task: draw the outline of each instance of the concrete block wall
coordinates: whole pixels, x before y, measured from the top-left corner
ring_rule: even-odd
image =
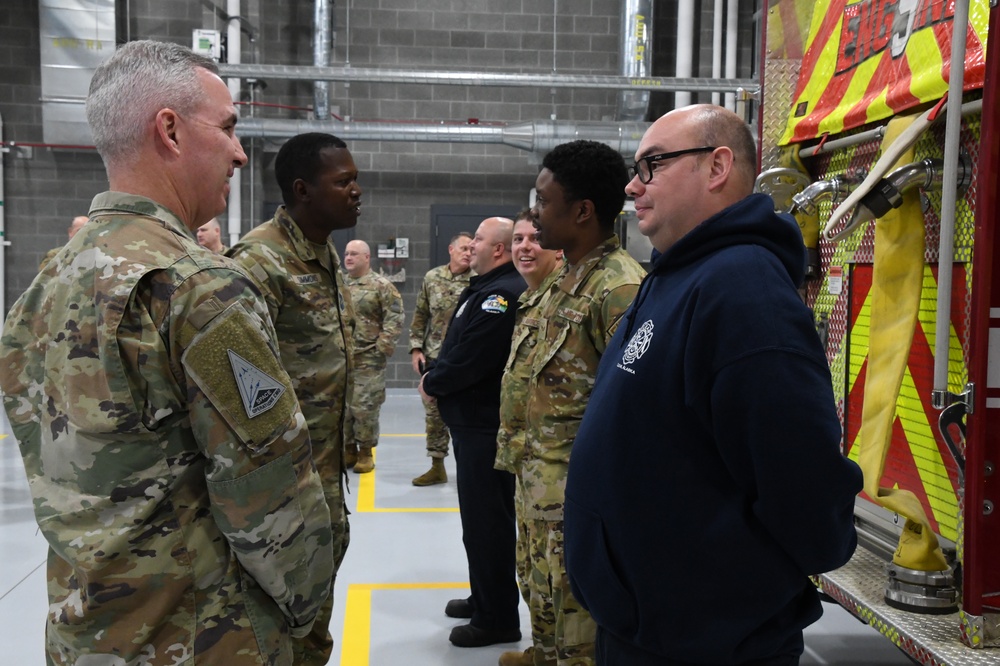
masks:
[[[333,64],[384,68],[584,74],[616,74],[619,70],[620,3],[606,0],[354,0],[350,3],[333,2]],[[359,141],[349,142],[365,188],[363,213],[354,235],[374,246],[395,236],[410,238],[411,256],[406,265],[407,280],[399,286],[409,322],[422,275],[430,266],[430,206],[434,204],[479,204],[518,208],[526,206],[540,156],[500,145]],[[468,122],[514,122],[555,119],[571,121],[614,120],[618,95],[612,91],[590,90],[330,83],[330,104],[336,116],[358,120]],[[70,218],[86,211],[93,196],[107,187],[102,163],[94,150],[66,150],[38,147],[5,154],[7,264],[5,294],[7,308],[33,279],[40,257],[50,248],[62,244]],[[38,0],[25,0],[0,13],[0,113],[4,117],[4,141],[41,142]],[[289,65],[313,65],[313,3],[296,0],[242,0],[242,62]],[[128,13],[119,19],[119,39],[152,38],[190,44],[193,28],[226,30],[225,1],[195,3],[184,0],[129,0],[117,4]],[[258,139],[243,141],[254,162],[243,173],[243,231],[271,216],[263,203],[281,200],[271,172],[277,141]],[[270,79],[252,92],[254,102],[276,106],[242,106],[243,115],[280,118],[312,118],[313,84]],[[388,387],[414,387],[405,334],[386,372]],[[657,13],[676,13],[674,0],[657,1]],[[244,84],[242,101],[251,101],[251,89]]]

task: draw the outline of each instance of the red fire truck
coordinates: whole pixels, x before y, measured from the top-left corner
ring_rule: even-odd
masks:
[[[987,34],[996,29],[998,10],[987,0],[773,0],[765,10],[759,113],[762,173],[756,186],[774,197],[776,208],[796,216],[811,254],[804,292],[827,350],[844,431],[843,450],[865,471],[865,491],[857,500],[856,519],[862,544],[849,564],[816,580],[823,592],[882,633],[915,661],[924,664],[1000,664],[1000,397],[1000,273],[997,269],[1000,169],[1000,54],[987,49]]]

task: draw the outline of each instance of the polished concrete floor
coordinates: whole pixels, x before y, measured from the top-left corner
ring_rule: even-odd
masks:
[[[430,467],[424,451],[422,406],[414,391],[391,390],[381,418],[382,438],[377,451],[375,473],[361,476],[352,474],[348,504],[351,510],[352,542],[335,587],[335,610],[332,632],[337,642],[331,664],[343,666],[494,666],[503,651],[527,647],[528,642],[470,650],[452,647],[447,639],[450,628],[463,622],[446,617],[442,611],[447,600],[468,594],[467,566],[462,545],[452,456],[445,461],[451,480],[446,484],[424,488],[412,487],[410,480]],[[47,608],[44,583],[46,546],[35,525],[19,453],[4,417],[0,447],[0,666],[43,666],[43,619]],[[846,666],[911,664],[890,642],[840,608],[826,604],[824,618],[807,630],[803,665]],[[526,609],[522,606],[522,632],[526,640],[530,635]]]

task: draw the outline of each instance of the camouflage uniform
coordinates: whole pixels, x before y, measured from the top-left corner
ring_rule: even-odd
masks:
[[[310,454],[309,436],[289,379],[279,363],[273,329],[255,284],[238,266],[199,247],[188,229],[170,212],[146,198],[107,192],[93,199],[91,219],[12,307],[3,330],[0,375],[5,409],[22,453],[39,525],[48,543],[47,664],[224,664],[236,666],[291,665],[290,635],[304,635],[329,593],[333,559],[329,514]]]
[[[45,254],[40,262],[39,268],[39,272],[43,271],[52,259],[62,250],[64,246],[59,246],[51,249]]]
[[[409,332],[409,351],[421,350],[429,363],[437,358],[447,331],[448,324],[462,292],[468,285],[473,272],[469,270],[457,275],[452,273],[448,265],[441,265],[426,272],[418,297]],[[440,416],[436,402],[424,403],[425,411],[426,443],[428,456],[442,458],[448,456],[449,432]]]
[[[353,311],[339,268],[340,261],[332,240],[321,246],[307,240],[282,205],[273,218],[248,232],[230,251],[231,256],[243,265],[260,284],[276,331],[282,364],[290,375],[310,432],[313,456],[322,479],[333,526],[335,571],[339,568],[349,543],[350,534],[343,488],[343,452],[350,400],[350,341],[354,318]],[[296,641],[296,664],[327,664],[333,645],[328,626],[332,615],[332,597],[324,606],[313,632],[303,641]]]
[[[539,341],[531,355],[525,411],[525,445],[518,481],[522,504],[516,507],[527,526],[529,557],[531,561],[529,607],[531,611],[533,634],[542,636],[541,644],[535,643],[535,664],[593,664],[596,624],[572,596],[563,558],[563,509],[567,468],[575,436],[587,405],[599,360],[619,321],[631,303],[645,274],[641,266],[622,249],[616,235],[589,253],[576,266],[565,266],[546,294],[539,309]]]
[[[354,428],[354,439],[359,447],[375,447],[379,438],[379,411],[385,399],[385,372],[387,359],[393,352],[401,332],[404,319],[402,299],[397,289],[387,278],[370,271],[357,279],[347,274],[345,281],[350,292],[356,320],[353,339],[353,382],[354,392],[351,406]]]
[[[525,406],[527,401],[527,389],[530,372],[530,355],[537,344],[540,325],[540,305],[543,297],[560,272],[557,267],[542,283],[537,290],[527,290],[520,296],[516,322],[513,334],[511,351],[506,364],[501,382],[500,428],[498,432],[495,468],[515,474],[519,472],[524,453]],[[529,583],[530,559],[527,547],[528,531],[520,507],[523,503],[519,483],[515,488],[515,507],[517,511],[518,538],[516,545],[516,568],[520,591],[526,603],[530,605]]]

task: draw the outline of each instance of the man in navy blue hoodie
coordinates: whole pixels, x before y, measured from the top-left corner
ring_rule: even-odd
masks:
[[[840,453],[841,434],[827,362],[809,312],[795,292],[804,272],[804,247],[796,224],[775,214],[770,197],[752,193],[757,152],[748,126],[735,114],[711,105],[680,108],[658,119],[643,136],[626,192],[634,196],[639,228],[660,254],[603,357],[570,463],[565,507],[566,561],[574,593],[598,623],[597,656],[601,666],[796,665],[803,648],[802,630],[822,614],[816,589],[807,577],[844,565],[856,547],[852,501],[863,485],[860,469]]]

